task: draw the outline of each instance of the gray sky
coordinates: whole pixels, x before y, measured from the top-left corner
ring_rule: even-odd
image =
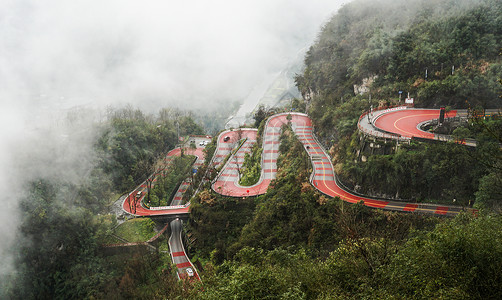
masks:
[[[127,103],[151,111],[174,105],[183,108],[209,108],[209,104],[222,105],[228,101],[241,101],[265,75],[277,72],[303,48],[311,44],[321,26],[340,5],[341,0],[246,0],[242,1],[204,0],[163,1],[85,0],[2,0],[0,4],[0,107],[2,114],[0,121],[0,200],[2,207],[0,211],[0,275],[10,271],[8,247],[13,243],[18,220],[17,201],[21,197],[24,183],[37,176],[73,176],[77,179],[86,174],[90,136],[85,134],[85,126],[80,126],[78,138],[72,138],[74,129],[56,121],[70,108],[81,105],[96,111],[108,105],[123,105]]]
[[[0,37],[2,41],[0,48],[0,76],[3,93],[19,102],[28,103],[33,111],[41,108],[66,107],[82,104],[112,104],[128,102],[149,107],[150,100],[165,106],[174,103],[184,107],[205,103],[209,100],[237,100],[245,95],[259,78],[270,72],[280,70],[293,55],[310,43],[324,21],[337,7],[337,1],[319,0],[315,1],[257,0],[240,1],[202,0],[166,1],[111,1],[79,0],[65,1],[5,0],[0,5]]]

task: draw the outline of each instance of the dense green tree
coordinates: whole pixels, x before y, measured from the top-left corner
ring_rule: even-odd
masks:
[[[45,180],[41,180],[29,186],[29,197],[21,204],[24,215],[23,224],[20,230],[21,234],[17,262],[19,280],[13,293],[15,298],[33,299],[38,298],[46,299],[55,298],[82,298],[99,285],[101,279],[110,279],[109,275],[102,273],[103,269],[99,266],[103,263],[98,254],[98,246],[95,235],[100,225],[93,222],[93,213],[86,208],[75,208],[72,203],[64,201],[73,195],[77,194],[78,187],[67,183],[56,184]]]
[[[500,298],[502,294],[502,278],[499,271],[502,266],[502,249],[500,245],[502,224],[500,216],[485,216],[473,219],[466,216],[460,216],[454,220],[440,225],[432,232],[420,235],[408,241],[392,259],[392,262],[381,272],[389,272],[387,286],[389,290],[405,298],[428,298],[432,297],[494,299]]]
[[[109,123],[104,124],[101,135],[95,145],[100,156],[100,165],[106,173],[111,174],[114,186],[123,191],[132,189],[131,180],[136,184],[146,179],[148,174],[152,174],[154,163],[164,155],[178,143],[177,136],[184,136],[190,134],[199,134],[203,132],[201,127],[195,123],[190,114],[175,110],[162,110],[156,118],[150,115],[145,115],[142,111],[126,108],[110,113]]]
[[[263,149],[258,143],[255,143],[251,150],[251,154],[247,153],[245,155],[243,164],[240,170],[241,176],[239,183],[244,186],[249,186],[253,185],[257,183],[261,176],[261,156]]]

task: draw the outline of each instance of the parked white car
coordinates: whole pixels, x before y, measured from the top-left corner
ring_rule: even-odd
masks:
[[[189,277],[190,275],[190,277],[194,275],[194,273],[192,269],[193,268],[188,267],[187,269],[186,267],[186,271],[188,275]]]

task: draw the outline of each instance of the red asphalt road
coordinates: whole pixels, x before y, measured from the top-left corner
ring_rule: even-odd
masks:
[[[267,175],[274,178],[277,171],[276,163],[279,154],[277,150],[264,150],[262,154],[262,175],[258,183],[252,186],[241,186],[238,182],[239,180],[236,174],[228,174],[228,170],[235,170],[233,159],[229,159],[226,165],[222,169],[218,178],[213,184],[212,189],[221,195],[239,197],[254,196],[266,193],[272,179],[270,178],[263,178]],[[288,114],[280,114],[270,117],[267,121],[263,139],[264,145],[279,145],[279,131],[282,125],[287,124],[288,120],[286,118]],[[227,131],[221,134],[218,139],[217,149],[214,155],[219,155],[224,150],[223,146],[237,141],[237,130],[229,132]],[[292,118],[291,122],[305,126],[311,126],[311,120],[305,116],[291,113]],[[256,130],[250,135],[254,141],[248,145],[243,150],[242,148],[233,155],[238,157],[244,157],[245,153],[249,153],[256,139]],[[230,141],[224,142],[224,137],[230,137]],[[225,177],[230,177],[231,179],[224,180]]]
[[[182,220],[176,219],[170,222],[171,231],[171,235],[168,241],[172,262],[176,266],[179,279],[188,279],[189,281],[196,280],[200,280],[200,277],[197,271],[186,254],[182,239]],[[194,276],[189,276],[187,272],[187,268],[191,268]]]
[[[213,167],[218,167],[223,161],[228,154],[232,151],[236,144],[240,139],[256,140],[257,133],[257,129],[243,128],[232,130],[227,130],[221,133],[218,138],[217,143],[217,147],[215,152],[213,156]],[[250,147],[243,145],[242,149],[250,149]],[[226,141],[223,140],[228,137],[229,139]]]
[[[291,113],[294,131],[301,141],[312,160],[313,168],[312,185],[321,192],[332,197],[338,197],[343,200],[352,203],[362,202],[369,207],[398,211],[432,213],[438,215],[456,215],[461,211],[461,207],[441,206],[426,204],[408,203],[400,201],[389,201],[369,198],[355,195],[343,189],[336,184],[334,170],[330,158],[324,151],[313,136],[311,119],[306,114]],[[429,134],[416,128],[419,123],[439,117],[439,110],[419,110],[411,110],[397,111],[388,114],[377,119],[387,131],[398,133],[404,136],[411,135],[425,137]],[[213,185],[213,189],[221,194],[234,197],[253,196],[265,193],[271,180],[262,180],[254,186],[248,187],[239,186],[237,177],[233,180],[222,180],[218,179]],[[273,115],[265,126],[279,128],[287,122],[286,114]],[[275,166],[277,161],[278,153],[265,151],[262,155],[262,166],[265,161],[270,162]],[[279,141],[279,134],[275,132],[269,136],[269,142],[275,143]],[[275,179],[276,166],[274,170],[263,168],[262,177],[268,172],[273,172]],[[267,129],[265,127],[264,146],[267,141],[266,135]],[[454,116],[457,112],[450,112],[448,117]],[[218,138],[222,142],[223,134]],[[224,167],[222,173],[226,171]]]
[[[142,202],[145,195],[144,192],[139,201],[134,202],[135,198],[138,192],[144,190],[147,186],[145,181],[135,190],[129,194],[122,204],[123,210],[133,215],[140,216],[148,216],[171,215],[185,214],[189,213],[189,206],[183,207],[182,208],[154,210],[149,209],[141,205],[141,201]],[[184,149],[184,153],[188,155],[195,155],[201,159],[204,157],[203,148],[190,149]],[[169,152],[166,156],[166,158],[177,156],[181,155],[181,148],[175,148]],[[134,206],[136,206],[136,210],[134,213]],[[129,203],[131,203],[131,208]]]
[[[176,265],[178,277],[180,279],[186,279],[190,281],[195,280],[200,280],[199,274],[194,266],[193,266],[185,252],[181,236],[182,232],[181,220],[177,218],[171,222],[171,236],[168,242],[171,253],[172,262]],[[149,209],[141,205],[146,193],[142,193],[141,198],[136,201],[135,197],[139,191],[143,191],[146,187],[146,181],[137,188],[137,189],[130,193],[123,203],[122,206],[125,211],[131,214],[139,216],[174,215],[174,216],[189,213],[189,205],[170,206],[173,207],[182,207],[180,208],[175,208]],[[183,150],[185,154],[197,156],[199,161],[194,164],[196,167],[204,158],[203,148],[192,149],[188,148]],[[167,164],[166,160],[172,157],[181,155],[181,148],[175,148],[168,153],[164,162]],[[185,190],[182,184],[178,190],[178,193],[183,193]],[[188,267],[192,269],[193,275],[190,277],[187,272]],[[179,199],[174,198],[172,202],[179,202]],[[131,206],[135,206],[135,210],[131,210]],[[156,178],[152,180],[155,182]],[[151,176],[157,176],[156,174]]]
[[[378,128],[390,132],[398,134],[404,137],[418,137],[430,139],[434,139],[435,135],[432,133],[423,131],[417,128],[418,125],[423,122],[434,119],[439,119],[439,109],[405,109],[388,112],[383,114],[377,118],[374,125]],[[455,117],[457,113],[456,110],[447,113],[446,117]]]

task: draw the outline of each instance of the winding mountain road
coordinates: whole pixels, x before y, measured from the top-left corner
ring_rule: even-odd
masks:
[[[237,197],[261,195],[265,193],[270,183],[276,177],[280,129],[285,124],[289,124],[303,145],[311,160],[313,172],[310,178],[311,184],[321,192],[331,197],[338,197],[343,200],[352,203],[362,202],[369,207],[395,211],[428,213],[432,214],[453,216],[462,211],[463,207],[439,205],[390,200],[383,200],[357,195],[346,190],[339,185],[330,158],[315,137],[313,133],[312,122],[306,114],[296,113],[284,113],[269,117],[263,135],[262,172],[259,182],[252,186],[244,187],[239,184],[237,163],[241,163],[245,153],[249,152],[256,139],[246,142],[246,147],[238,150],[234,155],[236,159],[230,158],[212,185],[214,191],[223,195]],[[408,110],[413,113],[409,115],[404,114],[399,110],[394,110],[400,114],[389,113],[391,122],[385,119],[383,124],[394,124],[405,131],[413,134],[412,128],[417,127],[409,126],[405,119],[414,123],[419,123],[429,118],[437,117],[439,113],[427,112],[422,112],[418,114],[413,110]],[[231,137],[231,141],[236,141],[236,133],[227,131],[221,134],[218,140],[216,155],[223,155],[224,151],[230,147],[226,145],[229,141],[224,143],[224,137]],[[421,131],[415,132],[424,136],[428,133]],[[393,127],[383,127],[391,131]]]
[[[257,141],[257,129],[241,128],[223,131],[218,137],[216,149],[211,162],[212,167],[222,169],[212,183],[212,189],[222,195],[234,197],[254,196],[266,193],[271,181],[276,178],[279,152],[279,138],[282,126],[290,126],[304,147],[310,159],[313,171],[310,178],[310,183],[323,194],[332,197],[338,197],[344,201],[352,203],[360,202],[369,207],[395,211],[425,213],[437,215],[453,216],[463,211],[462,207],[377,199],[358,195],[345,189],[339,184],[330,158],[314,135],[311,119],[304,113],[280,113],[270,117],[267,121],[263,131],[261,173],[259,181],[253,186],[243,186],[239,184],[239,173],[246,153],[250,153],[253,146]],[[122,205],[124,211],[135,216],[171,216],[175,219],[170,222],[171,234],[169,245],[172,261],[177,267],[179,278],[200,279],[196,270],[186,254],[182,240],[182,222],[179,217],[188,214],[190,203],[181,204],[182,197],[189,184],[183,181],[169,206],[159,207],[146,207],[143,202],[147,185],[146,181],[127,196]],[[404,107],[398,107],[361,116],[358,123],[359,130],[367,134],[406,142],[412,138],[420,138],[445,140],[443,136],[420,130],[419,124],[439,117],[439,110],[427,109],[411,109]],[[204,163],[203,146],[195,149],[185,149],[186,154],[196,155],[195,169]],[[176,148],[168,153],[167,158],[181,155],[181,148]],[[459,111],[450,111],[446,117],[456,116]]]

